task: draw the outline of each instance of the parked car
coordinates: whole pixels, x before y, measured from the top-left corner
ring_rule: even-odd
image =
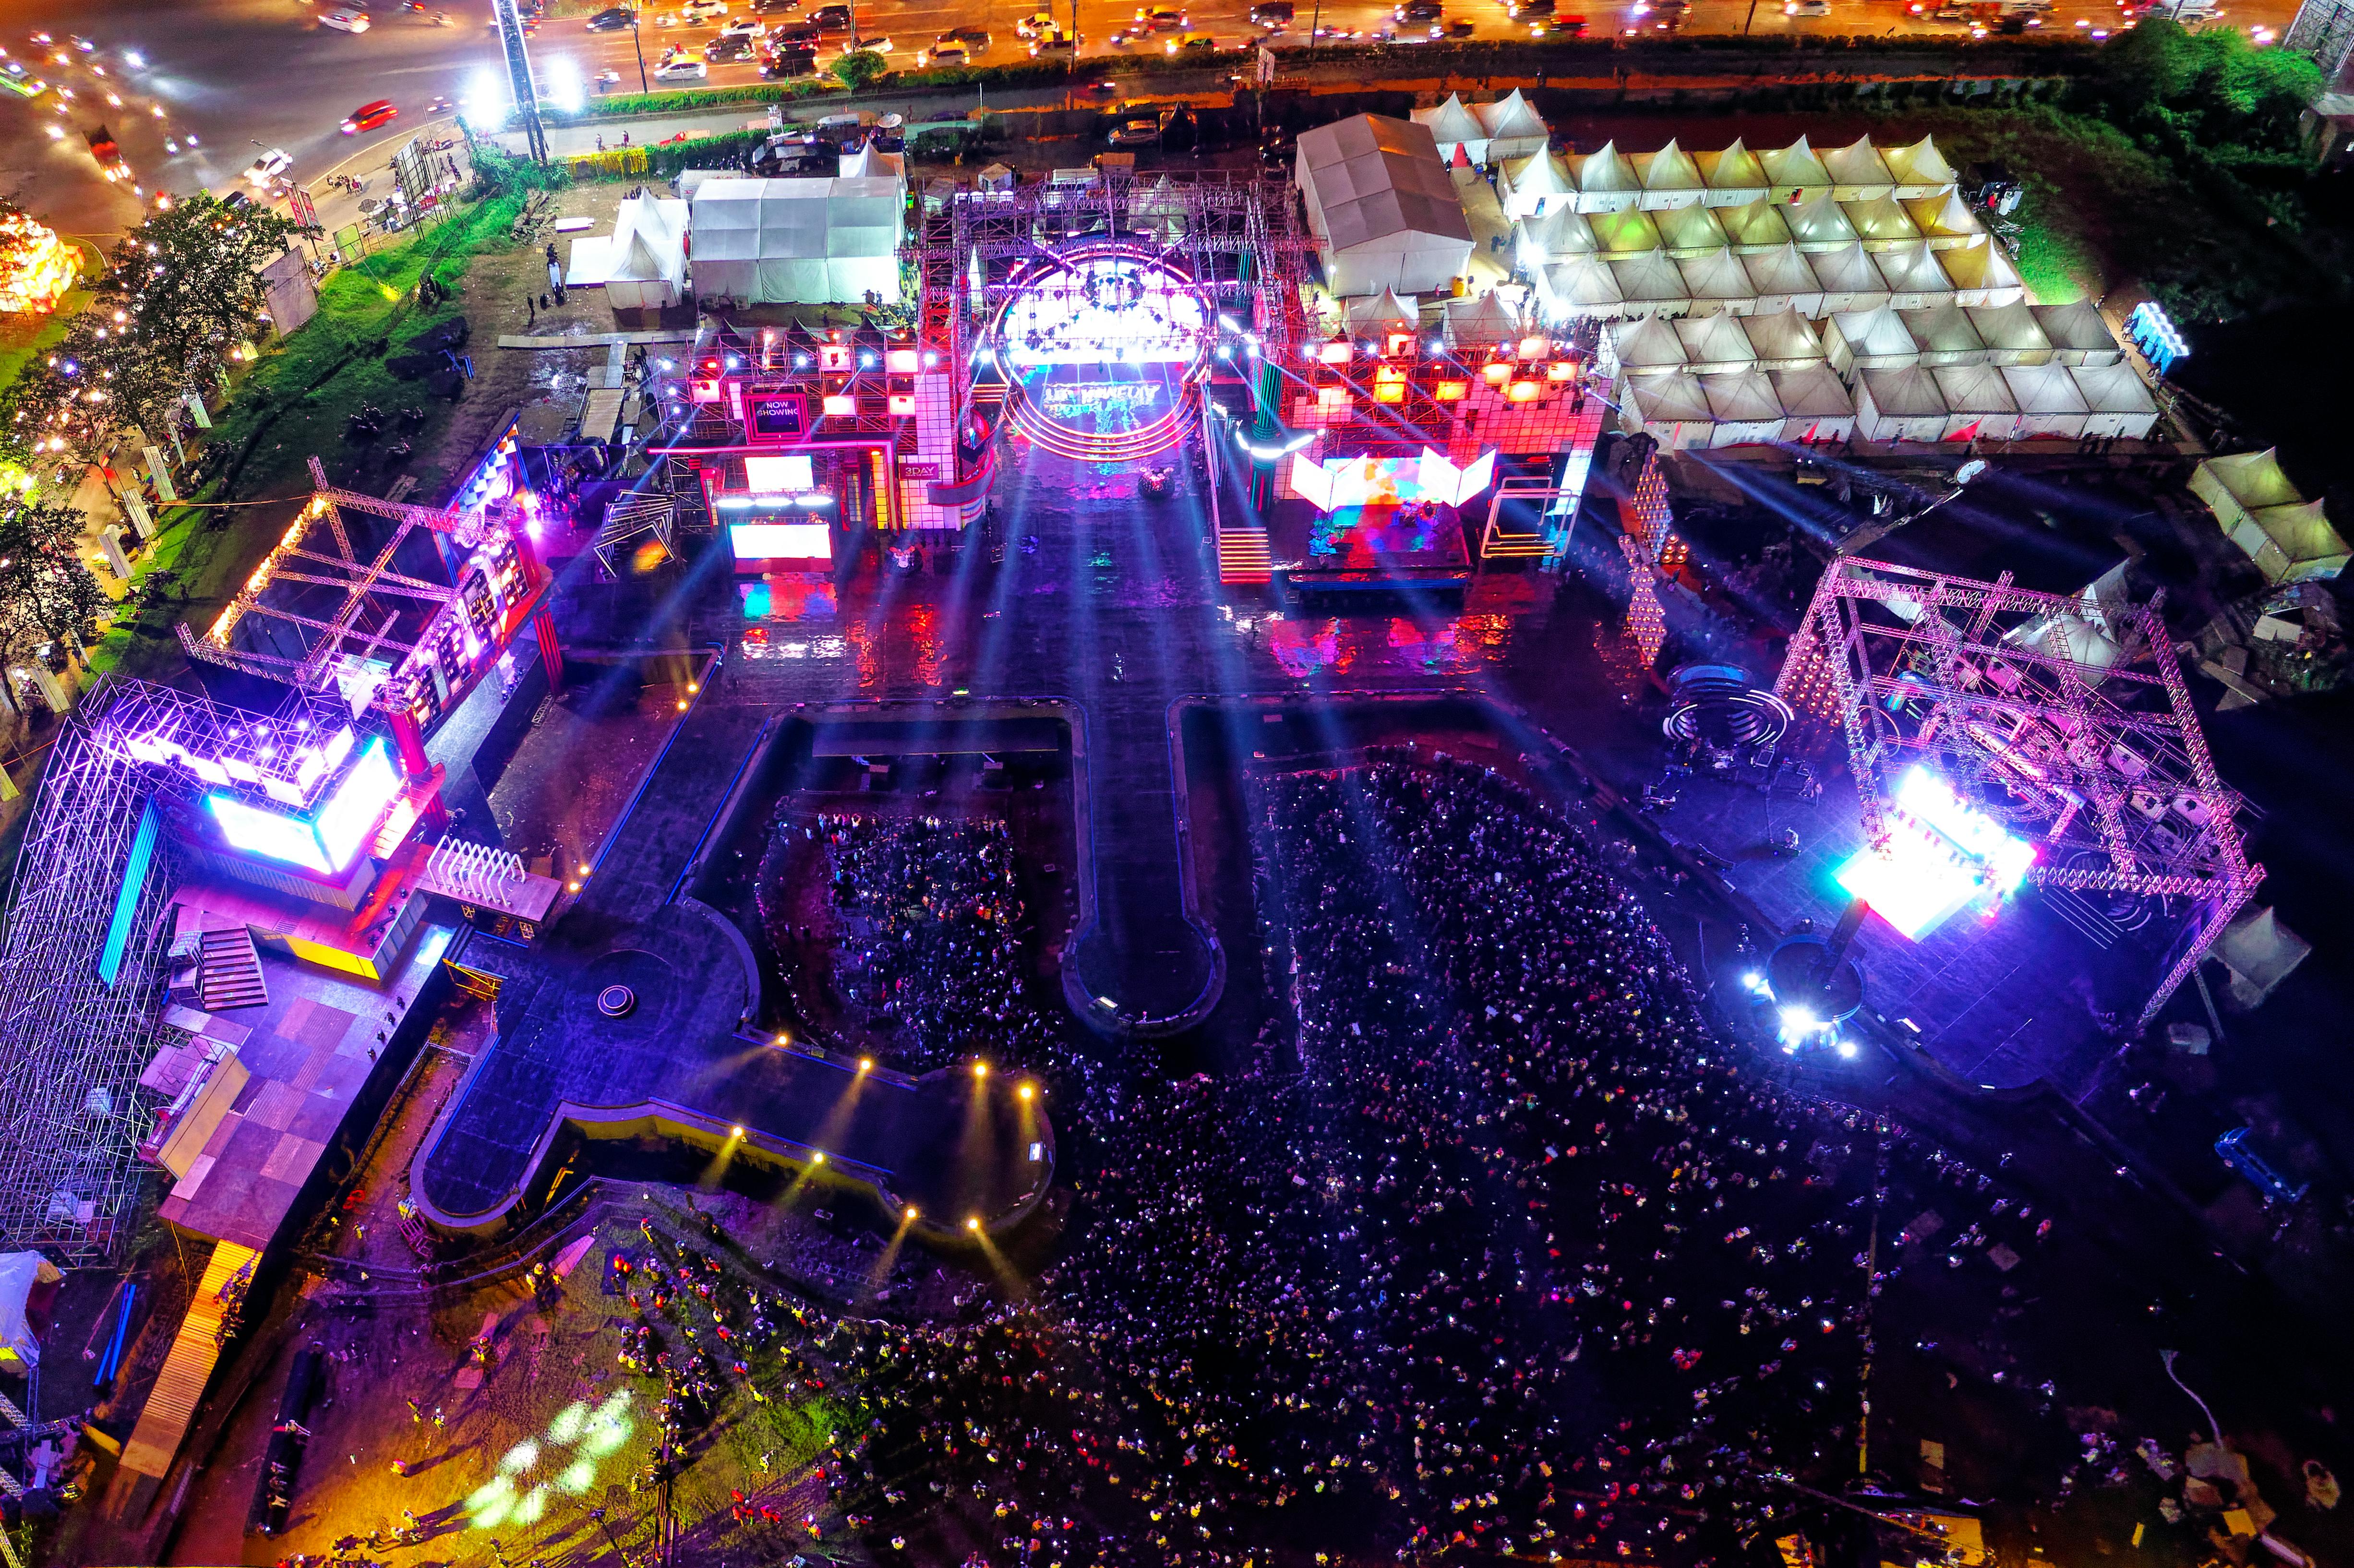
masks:
[[[708,66],[705,60],[690,58],[679,58],[666,60],[657,67],[652,73],[655,79],[666,82],[695,82],[707,79],[709,73]]]
[[[366,11],[348,8],[338,8],[321,14],[319,20],[323,27],[355,34],[366,32],[372,23]]]
[[[587,30],[593,32],[615,31],[628,29],[635,24],[637,15],[633,9],[625,6],[610,8],[599,12],[589,17],[586,24]]]
[[[1110,146],[1117,148],[1129,148],[1156,145],[1161,142],[1163,126],[1159,115],[1125,120],[1114,127],[1108,139]]]
[[[381,127],[398,116],[398,109],[390,101],[379,100],[360,106],[345,118],[341,125],[342,133],[350,135]]]

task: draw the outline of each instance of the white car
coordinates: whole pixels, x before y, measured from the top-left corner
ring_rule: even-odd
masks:
[[[843,41],[841,51],[845,55],[862,52],[871,52],[880,55],[890,55],[894,50],[894,42],[888,36],[864,38],[854,38]]]
[[[721,19],[726,16],[727,9],[725,0],[685,0],[680,8],[680,16],[690,23]]]
[[[704,60],[693,58],[680,58],[662,64],[652,72],[654,79],[667,82],[697,81],[707,79],[709,73],[708,65]]]
[[[339,8],[321,14],[319,20],[322,26],[354,34],[365,33],[371,26],[371,19],[366,12],[349,8]]]
[[[242,176],[248,183],[260,189],[267,189],[291,167],[292,158],[284,150],[273,148],[266,151],[245,170]]]
[[[721,30],[719,37],[723,38],[737,37],[757,41],[764,37],[768,30],[766,25],[756,18],[747,17],[728,22]]]
[[[1829,0],[1787,0],[1785,8],[1786,15],[1797,17],[1825,17],[1833,14]]]

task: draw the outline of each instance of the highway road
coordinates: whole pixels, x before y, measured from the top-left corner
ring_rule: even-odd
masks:
[[[142,197],[102,178],[84,136],[101,122],[113,130],[143,191],[228,190],[260,148],[282,148],[292,159],[292,176],[322,195],[327,174],[381,168],[392,146],[416,131],[436,97],[504,104],[505,88],[496,43],[482,0],[453,0],[444,26],[390,0],[373,0],[374,26],[358,36],[323,27],[308,0],[122,0],[76,7],[46,0],[0,0],[0,49],[52,90],[32,100],[0,91],[0,191],[63,232],[103,240],[136,221]],[[674,6],[650,6],[640,32],[591,33],[580,17],[545,22],[531,41],[537,72],[554,94],[591,91],[599,72],[617,72],[623,90],[638,87],[638,45],[650,70],[670,47],[700,52],[719,25],[663,26]],[[890,38],[894,63],[913,66],[915,53],[949,26],[982,26],[992,36],[982,64],[1028,58],[1014,24],[1035,9],[1035,0],[857,0],[859,32]],[[1692,0],[1685,32],[1870,34],[1918,26],[1901,0],[1829,0],[1828,16],[1787,16],[1780,0]],[[1087,55],[1113,53],[1108,38],[1134,20],[1134,0],[1055,0],[1057,20],[1076,26]],[[1299,2],[1297,38],[1318,18],[1327,29],[1364,30],[1398,26],[1378,0]],[[1246,0],[1193,0],[1188,26],[1226,47],[1252,37]],[[2089,33],[2115,24],[2117,0],[2059,0],[2046,26]],[[1632,0],[1559,0],[1564,16],[1583,14],[1595,32],[1642,25]],[[1447,19],[1470,22],[1476,37],[1504,36],[1514,28],[1500,0],[1447,0]],[[376,98],[393,101],[402,116],[382,130],[345,138],[338,128],[347,111]],[[2229,25],[2285,27],[2291,0],[2230,0]],[[712,84],[758,79],[751,64],[711,66]],[[77,30],[94,47],[85,54],[69,38]],[[45,28],[56,36],[48,46],[32,41]],[[1167,33],[1137,47],[1165,48]]]

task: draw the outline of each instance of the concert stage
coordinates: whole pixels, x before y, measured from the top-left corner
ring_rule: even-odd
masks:
[[[1473,573],[1460,518],[1454,506],[1426,502],[1402,503],[1373,501],[1321,513],[1305,501],[1278,501],[1267,514],[1270,552],[1277,575],[1296,588],[1311,591],[1396,590],[1403,588],[1459,589],[1469,586]]]

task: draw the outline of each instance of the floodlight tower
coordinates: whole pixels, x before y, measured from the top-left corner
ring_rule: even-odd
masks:
[[[545,164],[550,160],[544,127],[540,119],[535,83],[525,38],[516,0],[493,0],[493,16],[500,34],[516,111],[526,138],[528,154],[535,163]]]

